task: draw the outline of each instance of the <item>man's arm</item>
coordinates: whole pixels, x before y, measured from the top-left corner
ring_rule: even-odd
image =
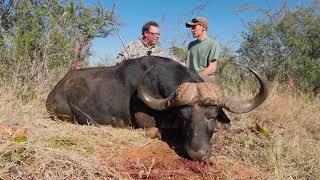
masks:
[[[199,72],[200,76],[205,77],[209,77],[207,76],[213,75],[215,74],[217,70],[218,62],[217,60],[213,60],[215,61],[210,61],[208,67],[203,70]]]
[[[130,53],[132,48],[130,47],[132,46],[130,42],[118,55],[116,58],[116,64],[120,63],[126,60],[130,59],[131,53],[129,56],[129,52]]]
[[[115,63],[116,61],[116,64],[123,62],[125,59],[124,55],[121,53],[120,52],[116,58]]]
[[[211,75],[214,75],[217,71],[218,67],[218,63],[217,59],[219,58],[220,50],[220,46],[217,42],[213,41],[212,43],[213,43],[210,51],[208,56],[209,62],[207,68],[206,68],[200,72],[199,71],[199,75],[203,77],[207,77]]]

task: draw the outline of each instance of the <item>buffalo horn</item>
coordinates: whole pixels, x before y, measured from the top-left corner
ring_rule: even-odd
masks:
[[[234,100],[233,98],[225,97],[224,102],[225,103],[221,106],[231,112],[236,113],[245,113],[251,111],[256,108],[265,101],[265,100],[268,96],[268,88],[266,83],[262,78],[257,72],[250,68],[248,68],[255,76],[258,80],[260,85],[259,91],[256,96],[248,100]]]

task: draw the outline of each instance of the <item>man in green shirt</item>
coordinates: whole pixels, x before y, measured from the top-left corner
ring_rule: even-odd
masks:
[[[207,34],[208,26],[208,22],[205,18],[201,17],[197,17],[186,23],[186,27],[191,28],[191,31],[195,40],[189,43],[188,47],[187,62],[187,67],[199,73],[199,74],[204,80],[209,81],[214,80],[214,76],[217,70],[217,60],[219,55],[220,47],[217,41],[208,37]]]
[[[196,72],[202,77],[204,81],[209,82],[213,82],[215,77],[214,77],[217,70],[218,62],[217,60],[219,56],[220,48],[218,42],[212,39],[207,36],[208,22],[205,18],[201,17],[197,17],[186,23],[186,27],[191,28],[191,31],[195,40],[189,43],[188,47],[187,62],[187,67]],[[230,125],[230,119],[226,115],[220,107],[218,114],[218,119],[217,128],[221,127],[224,128],[228,128]]]

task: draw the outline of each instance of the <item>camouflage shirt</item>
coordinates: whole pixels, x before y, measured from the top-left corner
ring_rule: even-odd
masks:
[[[118,55],[116,59],[116,63],[119,63],[125,60],[136,58],[144,56],[148,56],[150,55],[157,56],[166,57],[164,50],[157,44],[155,45],[150,46],[145,43],[142,39],[140,39],[129,43],[126,47],[126,49],[122,50]]]

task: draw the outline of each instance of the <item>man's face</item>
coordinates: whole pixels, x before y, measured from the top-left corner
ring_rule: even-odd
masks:
[[[202,26],[198,24],[196,25],[191,26],[191,31],[194,38],[197,38],[201,36],[205,33],[205,28]]]
[[[145,36],[144,40],[148,45],[152,45],[157,44],[160,36],[160,29],[158,27],[154,26],[150,26],[149,30],[145,32],[144,33],[144,38]]]

